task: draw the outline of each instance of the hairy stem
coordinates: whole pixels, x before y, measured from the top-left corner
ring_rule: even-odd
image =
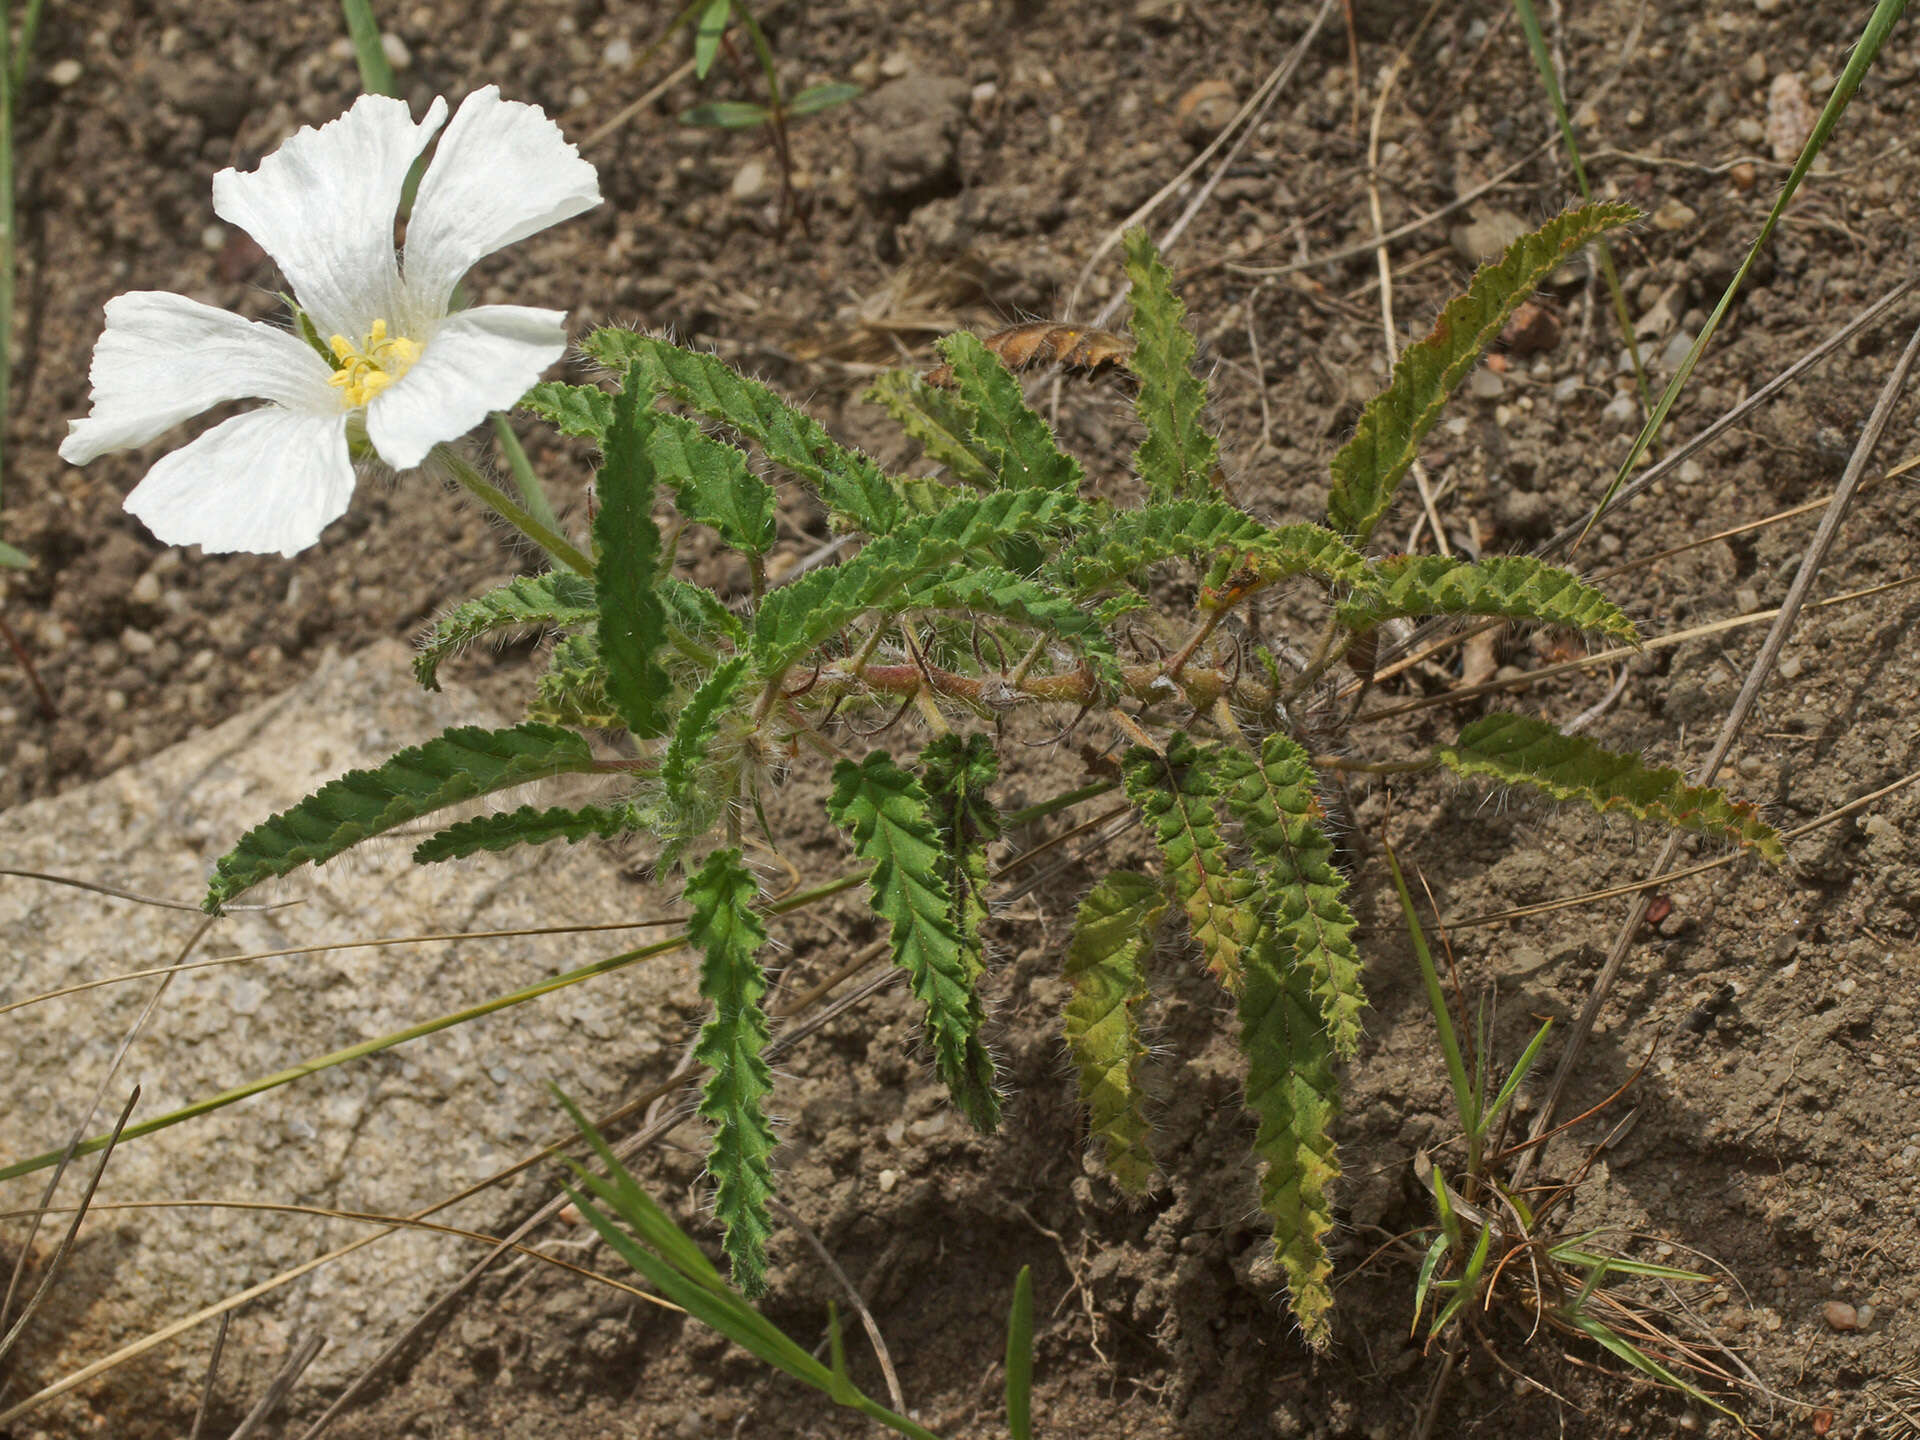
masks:
[[[562,565],[587,578],[594,575],[594,565],[590,558],[565,538],[537,520],[522,506],[488,481],[477,468],[450,447],[443,445],[435,447],[431,457],[449,476]]]

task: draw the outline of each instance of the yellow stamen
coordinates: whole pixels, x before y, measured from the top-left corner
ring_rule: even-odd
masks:
[[[327,343],[340,363],[327,382],[343,392],[343,400],[349,409],[360,409],[402,376],[421,355],[423,346],[404,336],[389,336],[387,321],[383,318],[374,320],[364,345],[358,347],[344,335],[334,334]]]

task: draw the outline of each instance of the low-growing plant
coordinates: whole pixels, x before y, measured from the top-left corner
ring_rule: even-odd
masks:
[[[570,1199],[608,1247],[681,1311],[719,1332],[769,1366],[818,1391],[838,1404],[913,1440],[940,1440],[932,1431],[865,1394],[851,1378],[837,1308],[828,1304],[828,1360],[824,1363],[751,1306],[738,1288],[728,1283],[691,1237],[646,1193],[586,1116],[564,1094],[560,1100],[606,1173],[602,1175],[569,1159],[574,1181],[565,1187]],[[1009,1311],[1004,1362],[1004,1400],[1009,1440],[1032,1440],[1033,1318],[1032,1271],[1022,1266],[1015,1279]]]
[[[557,775],[593,774],[621,789],[596,803],[486,813],[447,824],[415,847],[421,864],[556,840],[635,835],[653,843],[661,876],[680,872],[710,1018],[700,1038],[716,1206],[735,1280],[750,1295],[763,1287],[773,1176],[762,956],[770,913],[745,848],[753,828],[777,851],[762,798],[788,768],[817,759],[833,768],[827,811],[859,859],[868,897],[923,1013],[926,1046],[957,1107],[984,1133],[1000,1123],[1002,1094],[986,1032],[987,856],[1002,828],[993,800],[1006,719],[1024,709],[1098,715],[1129,742],[1106,788],[1123,788],[1162,859],[1158,875],[1115,870],[1093,885],[1060,965],[1073,990],[1063,1022],[1092,1129],[1121,1188],[1143,1193],[1156,1169],[1138,1022],[1157,934],[1174,911],[1236,1010],[1261,1193],[1294,1312],[1310,1344],[1328,1340],[1338,1066],[1359,1051],[1364,968],[1320,788],[1335,772],[1437,769],[1715,836],[1777,860],[1781,844],[1750,807],[1522,714],[1489,713],[1419,759],[1371,762],[1351,756],[1334,677],[1343,664],[1368,672],[1374,638],[1388,622],[1430,616],[1487,615],[1633,642],[1635,627],[1595,586],[1536,559],[1369,555],[1368,544],[1445,400],[1534,285],[1592,238],[1635,217],[1627,206],[1569,210],[1484,269],[1401,361],[1334,460],[1324,523],[1266,524],[1226,496],[1183,306],[1145,234],[1128,237],[1134,403],[1143,433],[1127,500],[1096,500],[1007,365],[972,334],[946,338],[947,388],[893,374],[874,392],[947,477],[902,478],[833,439],[819,422],[717,358],[623,329],[598,330],[585,345],[615,385],[538,384],[524,407],[601,448],[590,554],[458,605],[426,636],[415,669],[430,690],[447,660],[480,637],[538,626],[556,637],[521,724],[496,730],[461,727],[338,780],[247,834],[217,865],[206,903],[215,912],[254,886],[461,803]],[[749,452],[808,484],[855,551],[781,584],[771,582],[777,499]],[[674,572],[677,536],[696,524],[746,561],[752,596],[740,608]],[[1240,626],[1250,600],[1291,582],[1318,599],[1325,617],[1299,644],[1258,638]],[[915,711],[935,734],[911,762],[856,743],[852,716]],[[1170,602],[1152,578],[1168,562],[1194,567],[1199,583],[1191,608]],[[670,499],[678,521],[664,532],[655,510]]]

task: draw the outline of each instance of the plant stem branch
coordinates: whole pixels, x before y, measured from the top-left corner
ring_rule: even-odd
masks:
[[[563,536],[542,523],[526,509],[482,476],[475,466],[448,446],[436,446],[431,458],[441,465],[449,476],[543,550],[558,563],[589,579],[595,574],[592,560]]]

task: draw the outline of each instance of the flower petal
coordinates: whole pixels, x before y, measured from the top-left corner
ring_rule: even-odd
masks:
[[[469,94],[441,139],[418,192],[405,246],[405,285],[412,308],[407,321],[422,332],[445,313],[459,278],[481,257],[601,203],[596,170],[537,106],[501,100],[496,85]]]
[[[394,385],[375,396],[367,410],[368,436],[384,461],[400,470],[417,466],[435,444],[455,438],[481,422],[490,412],[510,408],[566,350],[565,312],[514,306],[483,306],[455,314],[444,321],[420,357]]]
[[[91,366],[91,414],[73,422],[59,452],[68,462],[82,466],[102,453],[149,443],[182,421],[225,401],[264,397],[296,410],[336,414],[343,409],[338,391],[326,384],[331,369],[312,349],[288,333],[170,292],[129,292],[106,302],[106,326],[95,348]]]
[[[208,553],[278,553],[289,558],[317,541],[323,528],[346,510],[356,481],[346,442],[346,413],[324,416],[269,406],[230,419],[159,461],[127,497],[124,507],[144,522],[157,538],[170,545],[198,544]]]
[[[417,126],[404,102],[383,96],[363,96],[343,115],[321,127],[303,127],[249,173],[226,168],[214,176],[213,199],[215,214],[247,231],[277,263],[324,339],[339,333],[359,343],[376,318],[391,317],[399,295],[393,244],[394,221],[408,170],[446,118],[446,101],[437,98]]]

